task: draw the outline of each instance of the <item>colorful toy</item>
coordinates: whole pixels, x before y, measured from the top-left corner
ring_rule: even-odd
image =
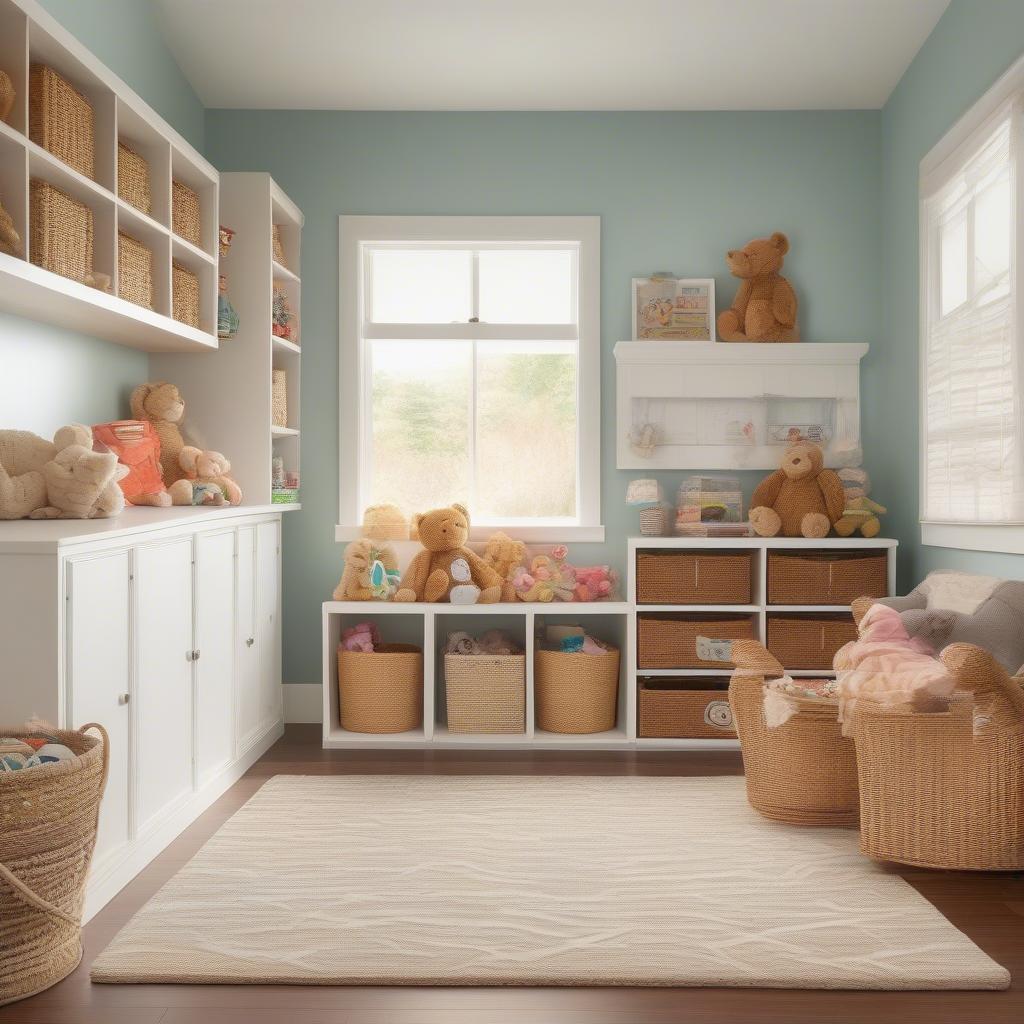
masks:
[[[887,508],[869,498],[871,482],[867,472],[861,468],[843,468],[838,471],[838,475],[843,485],[845,498],[845,506],[843,516],[834,526],[835,532],[842,537],[848,537],[859,530],[864,537],[871,538],[879,534],[881,526],[878,516],[887,514]]]
[[[754,239],[741,250],[730,250],[727,254],[727,262],[731,273],[742,281],[730,309],[724,311],[718,316],[717,324],[720,340],[728,342],[799,342],[797,319],[798,302],[791,285],[779,272],[789,248],[788,237],[777,231],[770,238]]]
[[[526,602],[573,601],[575,585],[575,569],[565,561],[568,550],[563,544],[552,548],[550,555],[535,555],[528,569],[522,565],[516,569],[513,578],[513,585],[520,600]]]
[[[514,571],[522,565],[526,555],[526,545],[522,542],[513,539],[503,532],[497,532],[488,539],[483,556],[484,560],[502,579],[501,601],[512,602],[516,600],[516,592],[513,582]]]
[[[836,472],[823,468],[823,453],[818,445],[803,441],[789,447],[783,459],[781,468],[764,479],[755,490],[751,500],[750,521],[756,534],[765,537],[776,536],[818,538],[827,536],[832,526],[842,518],[845,505],[843,486]]]
[[[606,600],[612,597],[617,583],[617,574],[606,565],[575,568],[575,584],[573,601],[584,602]]]
[[[373,653],[381,643],[380,633],[375,622],[361,622],[343,631],[341,646],[346,651],[358,651],[364,653]]]
[[[346,601],[388,600],[397,591],[399,574],[397,556],[392,546],[366,538],[351,542],[345,549],[343,574],[333,593],[334,601]]]

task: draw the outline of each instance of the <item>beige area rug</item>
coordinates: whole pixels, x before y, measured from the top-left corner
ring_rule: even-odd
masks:
[[[876,989],[1004,989],[1010,977],[903,880],[859,855],[856,831],[795,827],[763,820],[748,807],[741,778],[438,776],[275,777],[267,783],[128,924],[92,966],[93,981],[112,983],[278,983],[323,984],[747,986]]]

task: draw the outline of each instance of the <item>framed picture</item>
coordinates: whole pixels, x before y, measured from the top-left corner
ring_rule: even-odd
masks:
[[[633,278],[632,283],[634,329],[634,340],[672,340],[712,342],[716,341],[715,326],[715,284],[713,279],[680,279],[664,275],[654,275],[648,278]]]

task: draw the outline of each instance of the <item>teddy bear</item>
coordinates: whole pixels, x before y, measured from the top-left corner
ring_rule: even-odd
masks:
[[[820,538],[827,536],[832,526],[843,517],[845,498],[842,482],[833,470],[825,469],[821,448],[812,442],[800,441],[789,447],[782,461],[781,468],[762,480],[753,493],[751,501],[750,522],[756,534],[765,537],[773,536]]]
[[[195,447],[186,445],[181,450],[179,457],[179,464],[193,487],[192,504],[237,505],[241,503],[242,493],[236,482],[229,476],[231,464],[221,453],[213,451],[202,451]],[[206,500],[208,493],[210,498]]]
[[[463,506],[457,504],[414,516],[413,524],[423,549],[412,560],[395,595],[395,601],[451,602],[455,604],[496,603],[501,599],[502,579],[485,561],[466,546],[470,525],[469,514]]]
[[[408,521],[398,506],[390,503],[383,503],[366,507],[363,516],[363,533],[366,538],[380,540],[404,540],[410,537]]]
[[[501,601],[513,603],[516,599],[516,592],[513,582],[514,571],[523,563],[526,553],[526,545],[521,541],[517,541],[500,531],[491,535],[486,544],[482,559],[502,578],[502,588]]]
[[[369,538],[364,538],[351,542],[346,548],[344,554],[344,569],[340,580],[333,593],[334,601],[366,601],[376,599],[385,600],[393,594],[398,573],[398,561],[394,548]]]
[[[742,281],[731,307],[720,314],[717,323],[719,337],[725,342],[799,342],[799,328],[796,322],[798,303],[791,285],[779,272],[790,246],[786,234],[776,232],[768,238],[754,239],[741,249],[727,251],[727,262],[731,273]]]

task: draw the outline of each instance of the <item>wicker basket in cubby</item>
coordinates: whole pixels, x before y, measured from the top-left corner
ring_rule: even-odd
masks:
[[[187,268],[175,261],[172,265],[172,302],[173,318],[182,323],[200,329],[200,287],[197,275]]]
[[[153,255],[151,250],[138,240],[122,231],[118,233],[118,295],[125,300],[149,309],[153,309]]]
[[[859,596],[879,598],[888,596],[888,555],[884,549],[843,551],[819,550],[769,551],[767,559],[767,596],[769,604],[810,605],[848,605]]]
[[[748,552],[708,552],[667,549],[637,552],[636,575],[637,602],[641,604],[749,604],[751,600],[752,576],[752,554]]]
[[[32,179],[30,185],[30,214],[29,259],[35,265],[81,283],[87,282],[93,273],[94,231],[92,210],[49,183],[38,179]]]
[[[88,99],[74,88],[65,78],[52,68],[38,63],[31,65],[29,79],[29,138],[75,170],[91,179],[95,178],[95,121],[93,109]]]
[[[406,644],[382,644],[372,652],[351,651],[338,648],[339,719],[342,728],[352,732],[378,734],[401,733],[421,728],[423,712],[423,657],[420,647]]]
[[[755,638],[755,622],[751,615],[739,615],[699,613],[642,613],[637,616],[637,667],[641,669],[669,669],[703,667],[720,667],[720,663],[704,661],[698,657],[696,641],[698,636],[726,640]]]
[[[619,674],[619,651],[609,647],[606,654],[537,650],[535,660],[535,693],[537,725],[543,731],[565,734],[589,734],[615,729]]]
[[[786,669],[809,670],[831,670],[835,653],[848,642],[857,639],[858,631],[851,615],[815,614],[769,615],[767,621],[767,649]]]
[[[474,655],[446,654],[444,659],[447,724],[449,732],[463,734],[522,734],[525,730],[525,655]]]
[[[728,697],[728,681],[688,677],[684,678],[641,678],[638,688],[638,735],[642,738],[736,738],[736,733]]]
[[[272,372],[272,422],[274,426],[287,427],[288,419],[287,384],[287,370],[274,368]]]
[[[147,215],[152,214],[152,195],[149,165],[145,159],[136,151],[123,142],[119,141],[117,153],[117,191],[119,197]]]
[[[199,248],[202,244],[201,204],[197,192],[181,181],[172,180],[172,227],[175,234]]]

